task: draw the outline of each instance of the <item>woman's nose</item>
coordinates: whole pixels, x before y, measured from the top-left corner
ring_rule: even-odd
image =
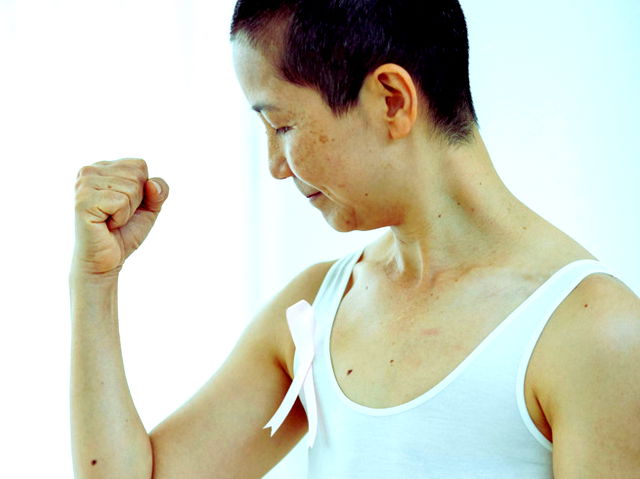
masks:
[[[294,176],[290,168],[285,155],[281,152],[279,148],[274,148],[274,144],[269,144],[269,169],[272,176],[277,179],[285,179],[289,177]]]

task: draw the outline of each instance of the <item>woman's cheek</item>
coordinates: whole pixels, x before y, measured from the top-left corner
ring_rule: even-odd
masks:
[[[311,145],[298,143],[291,146],[289,158],[290,158],[290,167],[296,176],[303,180],[312,173],[312,168],[314,155],[314,151]]]
[[[290,168],[298,178],[312,185],[317,186],[325,181],[328,175],[332,176],[334,168],[338,167],[339,162],[335,155],[336,152],[331,150],[329,147],[330,138],[318,132],[313,132],[309,134],[295,137],[295,141],[290,144],[289,156],[290,160]]]

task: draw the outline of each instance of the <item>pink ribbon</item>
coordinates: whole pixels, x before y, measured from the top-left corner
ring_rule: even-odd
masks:
[[[294,378],[282,402],[276,412],[263,429],[271,427],[271,438],[285,420],[301,390],[304,388],[304,395],[307,403],[305,408],[308,422],[308,448],[313,447],[317,431],[317,405],[313,380],[312,363],[314,356],[314,324],[313,309],[307,301],[302,300],[287,309],[286,314],[288,324],[296,350],[296,355],[298,359],[298,366],[294,373]]]

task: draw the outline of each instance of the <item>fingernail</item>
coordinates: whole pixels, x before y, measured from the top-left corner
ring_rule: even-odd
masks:
[[[154,186],[158,194],[161,194],[162,190],[160,184],[155,181],[151,180],[151,182]]]

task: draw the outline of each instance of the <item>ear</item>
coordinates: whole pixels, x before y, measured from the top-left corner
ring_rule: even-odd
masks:
[[[418,101],[417,88],[410,74],[403,68],[395,64],[385,64],[378,67],[365,81],[369,83],[369,90],[380,102],[376,101],[376,105],[382,103],[384,117],[391,139],[399,139],[408,136],[416,122]]]

